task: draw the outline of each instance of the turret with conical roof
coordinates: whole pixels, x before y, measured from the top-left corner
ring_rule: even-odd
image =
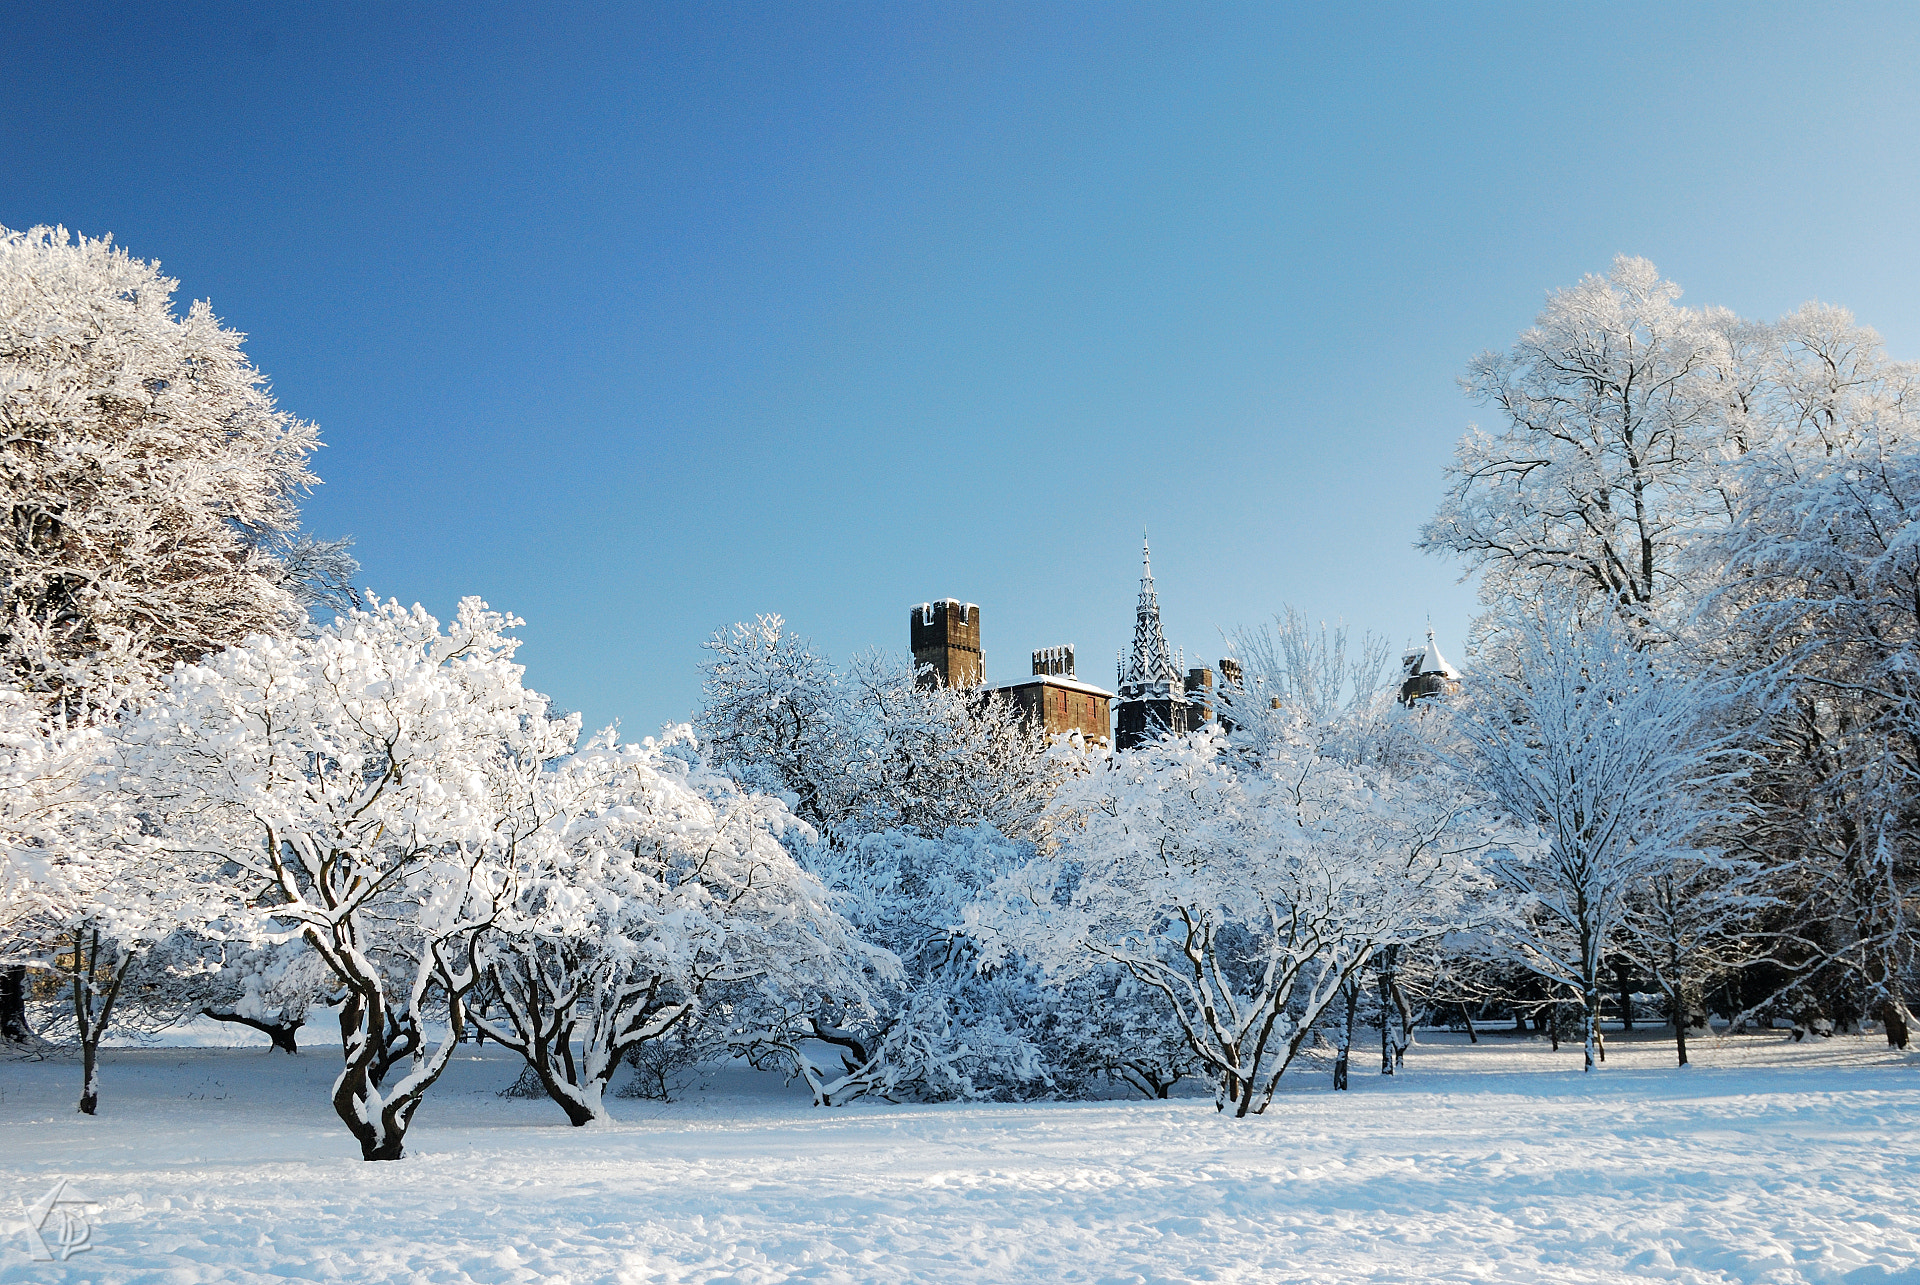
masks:
[[[1403,682],[1398,696],[1402,704],[1410,707],[1420,700],[1454,695],[1460,690],[1459,675],[1444,658],[1437,647],[1434,631],[1429,623],[1425,648],[1409,646],[1403,657]]]

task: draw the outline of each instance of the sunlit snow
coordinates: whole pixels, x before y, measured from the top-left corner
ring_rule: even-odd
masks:
[[[517,1068],[493,1050],[459,1060],[430,1096],[399,1164],[365,1164],[325,1100],[338,1052],[315,1044],[295,1059],[261,1050],[110,1050],[101,1116],[73,1113],[76,1069],[63,1061],[0,1063],[0,1152],[12,1217],[0,1246],[0,1280],[281,1280],[808,1282],[1512,1281],[1852,1282],[1920,1280],[1920,1061],[1867,1036],[1794,1044],[1783,1031],[1696,1042],[1694,1068],[1675,1070],[1666,1039],[1614,1040],[1605,1070],[1583,1077],[1577,1046],[1551,1053],[1544,1040],[1422,1032],[1402,1075],[1382,1080],[1364,1062],[1349,1094],[1330,1093],[1322,1065],[1301,1066],[1265,1117],[1235,1122],[1201,1099],[1032,1105],[809,1105],[805,1093],[749,1071],[720,1070],[673,1105],[617,1099],[618,1125],[569,1129],[552,1103],[498,1098]],[[18,1211],[63,1177],[97,1201],[91,1248],[65,1265],[31,1262]]]

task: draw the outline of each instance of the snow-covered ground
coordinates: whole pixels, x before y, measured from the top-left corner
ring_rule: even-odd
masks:
[[[73,1064],[0,1062],[1,1280],[98,1281],[302,1280],[804,1282],[1510,1281],[1920,1282],[1920,1063],[1867,1036],[1796,1045],[1772,1032],[1699,1044],[1695,1068],[1675,1070],[1669,1042],[1616,1043],[1604,1072],[1582,1077],[1575,1047],[1551,1054],[1544,1042],[1423,1034],[1403,1074],[1386,1081],[1362,1061],[1349,1094],[1331,1094],[1322,1068],[1307,1067],[1263,1119],[1220,1119],[1206,1101],[813,1109],[776,1079],[729,1070],[674,1105],[615,1100],[621,1125],[573,1131],[549,1102],[499,1099],[515,1068],[494,1056],[460,1061],[429,1097],[401,1163],[363,1164],[325,1101],[337,1054],[318,1046],[293,1059],[259,1049],[122,1049],[108,1053],[101,1117],[75,1115]],[[96,1201],[92,1247],[64,1265],[30,1260],[19,1210],[62,1178]]]

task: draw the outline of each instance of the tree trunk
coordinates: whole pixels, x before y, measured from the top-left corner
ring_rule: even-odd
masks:
[[[1616,962],[1613,969],[1619,992],[1623,1029],[1623,1033],[1633,1031],[1632,993],[1630,986],[1630,975],[1624,963]]]
[[[1584,1007],[1584,1058],[1583,1071],[1590,1072],[1596,1069],[1599,1051],[1598,1006],[1600,997],[1596,981],[1589,980],[1583,997]]]
[[[121,952],[116,945],[107,965],[108,975],[104,994],[99,993],[100,956],[103,945],[98,929],[92,929],[91,950],[86,946],[87,930],[74,932],[73,997],[77,1031],[81,1045],[83,1072],[83,1087],[77,1110],[88,1115],[96,1114],[99,1100],[98,1053],[101,1040],[110,1023],[117,996],[132,960],[131,952]]]
[[[1907,1049],[1910,1041],[1910,1016],[1904,1004],[1896,997],[1890,993],[1882,1003],[1880,1016],[1883,1023],[1888,1046],[1898,1049]]]
[[[1403,1068],[1405,1055],[1413,1039],[1414,1016],[1403,989],[1398,986],[1397,969],[1389,979],[1391,993],[1397,1015],[1396,1036],[1394,1043],[1394,1061],[1396,1068]]]
[[[1477,1034],[1469,1006],[1466,1002],[1462,1000],[1460,1007],[1468,1035],[1471,1044],[1477,1044]]]
[[[1334,1090],[1345,1091],[1348,1087],[1350,1053],[1359,997],[1359,983],[1357,978],[1350,977],[1342,987],[1346,1000],[1346,1011],[1339,1029],[1337,1054],[1334,1069]]]
[[[1382,1076],[1390,1076],[1394,1074],[1393,1042],[1391,1036],[1391,1029],[1395,1013],[1388,990],[1389,983],[1383,974],[1379,983],[1381,1004],[1380,1027],[1382,1060],[1381,1071]]]
[[[83,1088],[78,1105],[79,1113],[96,1115],[99,1100],[98,1081],[98,1042],[93,1040],[87,1040],[82,1042]]]
[[[1913,1020],[1899,989],[1900,971],[1891,956],[1891,952],[1883,948],[1876,948],[1867,957],[1866,979],[1870,986],[1869,996],[1876,992],[1880,997],[1875,1014],[1882,1022],[1888,1045],[1893,1048],[1906,1050],[1910,1042]]]
[[[1404,1038],[1396,1040],[1393,1035],[1396,1018],[1404,1024],[1405,1016],[1402,997],[1398,993],[1396,981],[1398,947],[1388,947],[1379,958],[1379,989],[1381,1008],[1382,1075],[1391,1076],[1404,1055]]]
[[[382,1143],[376,1143],[369,1137],[362,1137],[363,1162],[401,1160],[404,1155],[403,1146],[404,1134],[395,1134],[390,1136]]]
[[[29,1023],[25,1006],[28,969],[24,966],[12,966],[0,970],[0,1042],[15,1044],[32,1043],[35,1037]]]
[[[1687,1008],[1682,991],[1677,986],[1670,995],[1673,1027],[1675,1031],[1678,1065],[1683,1067],[1688,1065],[1687,1041]]]
[[[446,996],[453,1031],[428,1050],[419,1013],[410,1002],[396,1017],[389,1007],[383,976],[360,967],[360,953],[335,950],[328,962],[351,993],[341,1012],[344,1066],[332,1089],[334,1111],[361,1145],[364,1161],[397,1160],[403,1157],[404,1138],[414,1113],[451,1058],[463,1020],[460,1005],[473,980],[470,972],[457,977],[451,985],[444,971],[434,979]],[[403,1055],[412,1063],[389,1091],[383,1083]]]

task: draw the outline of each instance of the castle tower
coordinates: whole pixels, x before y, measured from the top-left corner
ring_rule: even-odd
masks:
[[[1184,680],[1166,644],[1150,563],[1150,551],[1143,536],[1143,569],[1132,652],[1122,663],[1119,676],[1119,698],[1114,707],[1116,714],[1116,747],[1125,751],[1168,732],[1183,734],[1189,730],[1189,709]]]
[[[974,687],[982,682],[984,672],[979,608],[974,604],[948,599],[914,606],[911,614],[910,639],[916,670],[922,683],[955,687]]]

